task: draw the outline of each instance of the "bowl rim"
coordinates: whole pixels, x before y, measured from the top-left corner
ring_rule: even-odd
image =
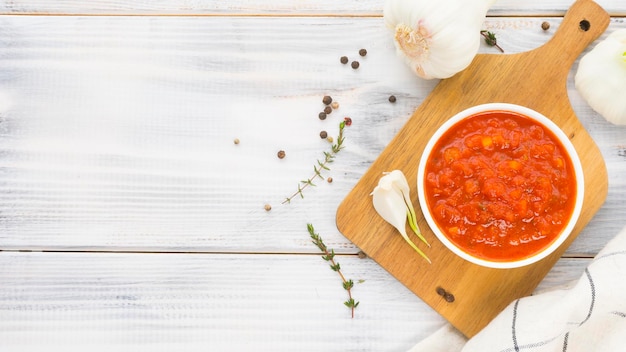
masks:
[[[430,138],[420,158],[417,174],[417,189],[419,204],[425,219],[434,235],[451,251],[465,260],[478,265],[491,268],[504,269],[517,268],[535,263],[551,254],[564,243],[571,233],[580,215],[584,198],[584,174],[578,153],[570,140],[559,126],[546,116],[530,108],[515,104],[507,103],[488,103],[473,106],[457,113],[442,124]],[[547,128],[554,134],[570,156],[576,177],[576,200],[572,214],[568,222],[555,241],[542,250],[529,257],[513,261],[492,261],[472,256],[452,243],[438,227],[431,214],[426,200],[424,186],[426,162],[430,155],[435,144],[447,130],[459,122],[476,114],[491,111],[501,111],[517,113],[528,117],[538,122]]]

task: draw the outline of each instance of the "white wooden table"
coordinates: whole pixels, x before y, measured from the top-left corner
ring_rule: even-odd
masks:
[[[339,233],[335,225],[336,207],[437,82],[417,79],[396,57],[391,39],[382,22],[383,0],[130,1],[0,0],[0,303],[0,351],[243,351],[404,351],[446,323],[440,316],[370,259],[359,259],[358,249]],[[577,278],[593,257],[626,223],[626,128],[613,126],[589,108],[572,85],[575,64],[568,84],[572,106],[601,149],[609,171],[609,193],[605,204],[537,289],[549,289]],[[572,0],[499,0],[489,13],[483,28],[496,32],[499,45],[510,53],[534,49],[549,39]],[[332,144],[318,136],[322,129],[336,137],[339,122],[348,116],[354,123],[345,129],[345,147],[323,175],[333,182],[320,181],[289,204],[281,204],[310,173]],[[352,292],[359,304],[353,319],[343,303],[347,298],[338,275],[330,270],[310,240],[305,224],[312,223],[329,247],[335,250],[344,275],[355,282]],[[607,32],[625,27],[626,1],[598,0],[613,18]],[[324,120],[318,118],[324,95],[331,95],[341,106]],[[357,71],[338,61],[344,55],[361,62]],[[540,28],[545,20],[552,26],[547,32]],[[367,57],[357,56],[360,48],[368,49]],[[498,52],[484,44],[480,52]],[[397,96],[397,103],[388,103],[389,94]],[[280,149],[286,152],[284,160],[275,156]]]

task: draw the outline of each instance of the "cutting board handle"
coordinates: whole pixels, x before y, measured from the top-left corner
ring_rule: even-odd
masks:
[[[605,10],[592,0],[577,0],[569,9],[565,15],[561,24],[551,39],[545,44],[536,50],[542,50],[547,55],[551,55],[547,59],[554,63],[572,65],[585,48],[601,35],[605,31],[609,24],[610,20],[610,16]]]

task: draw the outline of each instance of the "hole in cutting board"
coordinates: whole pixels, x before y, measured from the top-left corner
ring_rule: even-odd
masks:
[[[591,26],[590,22],[587,20],[581,20],[579,23],[579,28],[585,32],[589,30]]]

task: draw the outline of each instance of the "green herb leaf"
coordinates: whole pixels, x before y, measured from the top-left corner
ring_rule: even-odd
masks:
[[[481,30],[480,33],[484,38],[485,39],[485,43],[490,46],[494,46],[500,50],[501,52],[505,52],[504,51],[497,43],[497,41],[495,33],[485,30]]]
[[[330,261],[330,268],[334,271],[338,273],[342,281],[343,288],[347,291],[348,295],[348,301],[344,302],[347,307],[351,309],[352,318],[354,318],[354,310],[358,305],[360,303],[355,301],[352,296],[351,290],[354,286],[354,283],[351,279],[347,281],[341,271],[340,264],[334,261],[335,253],[333,249],[329,251],[323,241],[320,235],[316,233],[314,228],[312,224],[308,223],[307,225],[307,229],[311,238],[313,243],[321,250],[323,254],[322,258],[326,261]]]
[[[343,131],[346,125],[344,120],[339,125],[339,134],[337,138],[337,143],[332,145],[330,152],[324,151],[323,153],[324,157],[323,161],[317,159],[317,165],[319,166],[314,166],[314,171],[313,176],[306,180],[300,181],[300,184],[298,184],[298,189],[291,196],[286,198],[281,204],[291,203],[291,201],[295,196],[300,195],[301,198],[304,198],[303,190],[309,186],[315,186],[312,181],[316,178],[324,179],[324,176],[322,174],[322,170],[330,171],[329,165],[343,147],[344,140]]]

